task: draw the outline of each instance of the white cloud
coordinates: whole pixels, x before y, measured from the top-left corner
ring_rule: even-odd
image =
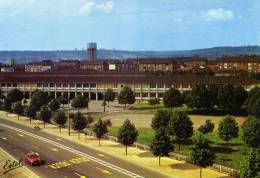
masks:
[[[80,9],[79,13],[82,14],[90,14],[94,8],[95,7],[95,3],[93,1],[89,1],[83,5]]]
[[[89,14],[94,11],[100,12],[109,13],[113,12],[114,8],[114,5],[112,1],[107,1],[103,3],[99,3],[99,4],[93,1],[89,1],[87,2],[80,8],[79,12],[81,15],[85,14]]]
[[[102,11],[106,13],[110,13],[113,12],[114,6],[114,5],[112,1],[108,1],[106,2],[101,4],[97,4],[96,7],[97,10]]]
[[[206,16],[207,20],[213,21],[226,20],[230,20],[234,18],[234,13],[232,11],[223,9],[221,8],[217,8],[219,9],[211,9],[206,12]]]

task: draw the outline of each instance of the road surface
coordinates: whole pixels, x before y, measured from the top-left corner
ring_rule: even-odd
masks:
[[[156,172],[112,156],[84,146],[72,142],[40,131],[8,121],[0,119],[0,147],[2,148],[19,160],[22,157],[29,151],[34,151],[39,153],[42,159],[46,161],[45,165],[34,167],[26,165],[26,166],[42,178],[102,178],[111,177],[115,178],[132,177],[139,178],[143,177],[152,178],[164,178],[165,176]]]

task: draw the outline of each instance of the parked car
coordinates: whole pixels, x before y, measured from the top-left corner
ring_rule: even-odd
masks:
[[[36,153],[32,151],[30,151],[30,152],[26,154],[24,158],[24,162],[32,166],[43,164],[43,159],[42,161],[38,153]]]

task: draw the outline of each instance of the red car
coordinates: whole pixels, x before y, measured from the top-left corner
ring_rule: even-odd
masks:
[[[32,152],[27,153],[25,157],[24,158],[24,162],[32,166],[38,165],[42,164],[43,161],[41,160],[39,154],[31,151]]]

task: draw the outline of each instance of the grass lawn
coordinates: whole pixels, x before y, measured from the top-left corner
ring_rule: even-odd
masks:
[[[243,155],[247,154],[249,148],[243,144],[241,137],[232,140],[228,145],[218,137],[218,134],[215,130],[214,132],[207,135],[207,138],[211,140],[212,142],[212,146],[216,154],[216,158],[215,163],[223,165],[238,170],[239,168],[240,162],[242,159]],[[181,144],[181,148],[179,151],[178,147],[178,143],[175,142],[175,151],[173,152],[178,153],[184,155],[190,156],[191,152],[191,149],[194,143],[194,141],[199,135],[199,134],[196,130],[193,136],[190,140],[189,140]],[[137,142],[141,144],[149,145],[151,142],[154,135],[154,131],[150,128],[137,128],[139,135]],[[118,127],[114,127],[109,131],[109,135],[116,136],[118,131]]]

